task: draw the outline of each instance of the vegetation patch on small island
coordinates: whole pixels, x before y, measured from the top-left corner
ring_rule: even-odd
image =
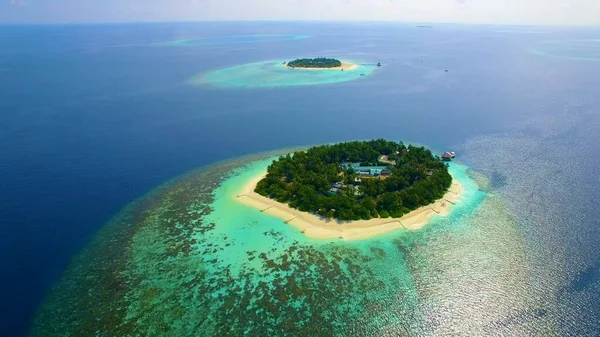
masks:
[[[370,141],[352,142],[313,147],[308,150],[282,156],[268,167],[266,177],[257,183],[255,192],[299,210],[345,221],[389,217],[398,218],[411,211],[442,198],[452,184],[452,178],[448,171],[448,166],[429,150],[425,148],[379,139]]]
[[[288,62],[286,66],[293,68],[337,68],[342,66],[342,62],[338,59],[319,57],[321,58],[306,58],[298,59]]]

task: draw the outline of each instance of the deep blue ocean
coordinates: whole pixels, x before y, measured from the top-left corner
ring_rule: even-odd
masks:
[[[36,308],[72,258],[117,211],[155,187],[194,168],[243,155],[298,146],[368,138],[389,138],[425,144],[435,149],[454,149],[464,163],[491,179],[495,193],[503,197],[525,236],[528,261],[565,289],[551,301],[569,314],[562,330],[572,335],[598,336],[600,316],[600,142],[600,29],[578,28],[436,25],[432,28],[417,28],[414,24],[338,23],[256,23],[175,23],[153,24],[0,26],[0,307],[0,336],[25,335]],[[198,74],[240,64],[290,58],[305,55],[332,56],[383,64],[374,74],[359,80],[337,84],[276,88],[219,88],[189,84],[189,79]],[[302,39],[248,38],[243,35],[302,34]],[[209,42],[180,45],[165,42],[210,37]],[[532,277],[532,287],[545,287]]]

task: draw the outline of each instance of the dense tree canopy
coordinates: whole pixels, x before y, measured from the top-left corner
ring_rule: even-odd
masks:
[[[297,59],[286,64],[290,67],[299,68],[330,68],[341,67],[342,63],[338,59],[326,58],[321,57],[319,58],[315,58],[311,59],[309,58]]]
[[[379,139],[370,141],[353,142],[313,147],[308,150],[282,156],[268,167],[267,176],[258,183],[255,192],[289,205],[296,209],[342,220],[351,220],[368,219],[379,217],[399,217],[421,206],[427,205],[442,197],[451,185],[452,179],[445,164],[427,149]],[[381,177],[361,177],[360,182],[356,181],[357,173],[353,168],[340,165],[349,162],[372,165],[387,166],[392,175]],[[395,160],[395,165],[379,162],[381,155],[387,155],[389,160]],[[335,194],[331,192],[332,185],[340,183],[339,188]]]

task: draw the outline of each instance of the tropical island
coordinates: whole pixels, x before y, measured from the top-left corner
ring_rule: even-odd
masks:
[[[452,183],[452,179],[445,164],[428,150],[422,147],[406,146],[402,143],[380,140],[346,143],[313,147],[306,151],[281,157],[269,166],[266,177],[257,184],[255,191],[261,195],[276,200],[300,211],[314,213],[324,217],[342,220],[368,220],[374,218],[399,218],[413,210],[442,198]]]
[[[357,65],[351,63],[343,62],[337,59],[331,58],[319,57],[317,58],[304,58],[298,59],[285,63],[286,67],[295,69],[296,68],[304,69],[323,70],[349,70],[353,69],[357,67]]]
[[[318,57],[320,58],[306,58],[298,59],[291,61],[287,63],[288,67],[297,68],[333,68],[342,66],[342,62],[336,59],[330,58]]]
[[[269,164],[262,173],[246,183],[236,197],[238,201],[280,219],[296,228],[309,237],[326,239],[339,238],[348,240],[363,239],[400,229],[415,230],[425,226],[433,215],[449,213],[450,207],[461,199],[462,185],[451,176],[448,165],[426,148],[379,139],[368,141],[352,142],[312,147],[305,151],[300,151],[280,157]]]

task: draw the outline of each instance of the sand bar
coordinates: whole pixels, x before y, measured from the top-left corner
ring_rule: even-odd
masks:
[[[410,230],[416,230],[425,226],[434,215],[445,215],[449,214],[451,206],[460,200],[463,189],[458,181],[454,179],[450,188],[443,198],[429,205],[418,208],[400,218],[379,218],[368,220],[351,221],[347,222],[333,219],[327,219],[320,216],[294,209],[287,205],[265,197],[253,191],[258,182],[266,176],[266,171],[246,183],[235,197],[237,201],[264,213],[281,219],[286,223],[296,228],[308,237],[318,239],[330,239],[339,238],[345,240],[361,240],[385,234],[399,229]]]
[[[313,70],[353,70],[359,67],[357,66],[359,65],[347,62],[342,62],[342,65],[338,67],[326,68],[318,68],[298,67],[291,67],[286,63],[285,67],[292,69]]]

